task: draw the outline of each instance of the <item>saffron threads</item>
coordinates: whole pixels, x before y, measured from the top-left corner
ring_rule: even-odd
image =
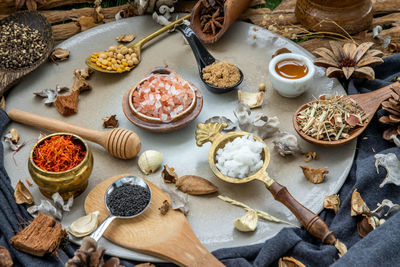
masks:
[[[55,135],[48,138],[41,142],[35,149],[33,155],[33,161],[40,169],[53,172],[61,172],[69,170],[77,166],[84,158],[86,154],[86,150],[84,144],[78,139],[70,135]]]

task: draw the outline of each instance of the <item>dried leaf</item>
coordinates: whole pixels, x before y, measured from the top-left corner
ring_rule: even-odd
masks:
[[[116,116],[115,114],[108,117],[104,118],[103,119],[103,128],[117,128],[119,124],[117,118],[116,120]]]
[[[268,221],[279,223],[283,223],[291,225],[295,227],[299,227],[298,226],[286,221],[282,220],[267,213],[259,210],[253,209],[245,204],[241,202],[237,201],[225,196],[219,195],[218,198],[221,199],[221,200],[231,204],[242,208],[246,210],[247,211],[253,210],[257,212],[258,217],[264,219]]]
[[[346,252],[347,254],[347,246],[338,239],[336,239],[334,246],[336,247],[339,252],[338,254],[339,258],[343,256]]]
[[[331,209],[334,210],[335,214],[336,214],[340,205],[340,200],[339,195],[335,194],[334,195],[330,195],[326,196],[323,203],[323,207],[327,209]]]
[[[30,192],[20,179],[15,187],[14,196],[15,200],[17,204],[33,204],[34,200],[33,201],[33,197]]]
[[[168,201],[169,200],[164,200],[162,206],[159,208],[161,215],[164,215],[169,211],[170,205]]]
[[[264,92],[259,92],[255,93],[238,90],[238,97],[239,101],[240,101],[252,108],[260,107],[262,104],[264,100]]]
[[[164,183],[173,183],[175,184],[178,178],[178,176],[175,172],[175,169],[171,167],[170,167],[166,164],[165,163],[164,168],[161,173],[161,175],[164,181]]]
[[[292,257],[284,257],[279,259],[278,264],[279,267],[307,267],[304,264]]]
[[[278,133],[273,141],[274,147],[278,152],[281,156],[285,157],[287,155],[292,155],[300,151],[300,146],[299,148],[297,137],[294,135],[284,131],[282,131]]]
[[[201,177],[193,175],[185,175],[181,177],[176,181],[176,186],[180,191],[193,195],[201,195],[214,193],[218,191],[218,189],[214,184],[207,180]]]
[[[215,116],[206,120],[205,123],[220,123],[220,124],[224,123],[228,126],[224,128],[223,131],[231,131],[235,129],[236,129],[236,125],[229,119],[227,117],[221,116]]]
[[[304,174],[307,179],[308,180],[313,183],[316,184],[321,183],[323,182],[325,177],[328,172],[327,168],[323,168],[311,169],[307,166],[300,166],[303,171]]]
[[[132,42],[135,38],[136,37],[135,34],[123,34],[116,38],[116,39],[118,42],[127,43]]]
[[[302,154],[306,157],[305,158],[304,161],[307,162],[311,161],[312,160],[318,160],[318,156],[316,152],[306,152]]]
[[[385,168],[387,173],[385,178],[379,186],[381,188],[385,185],[389,183],[392,183],[398,186],[400,185],[400,162],[396,155],[393,153],[389,153],[387,154],[376,154],[375,156],[376,162],[375,160],[375,165],[378,175],[379,173],[379,166],[381,166]]]
[[[69,50],[60,48],[57,48],[53,50],[49,57],[50,60],[55,63],[67,60],[69,58],[70,52]]]
[[[363,214],[370,214],[370,210],[362,198],[360,194],[357,190],[358,189],[354,189],[351,200],[351,216],[355,216]]]
[[[164,183],[161,183],[161,188],[164,192],[168,194],[171,199],[171,205],[172,209],[176,210],[180,210],[183,214],[187,215],[189,213],[189,209],[188,194],[181,192],[174,188],[172,189],[169,187]]]
[[[238,123],[241,130],[252,133],[261,138],[261,139],[265,139],[270,137],[274,135],[278,130],[279,121],[276,116],[269,118],[268,116],[258,113],[252,114],[249,107],[243,103],[239,103],[237,107],[234,111],[235,116],[238,119]]]
[[[271,57],[271,59],[278,55],[287,53],[291,53],[292,51],[286,48],[281,48],[277,50],[276,50]]]

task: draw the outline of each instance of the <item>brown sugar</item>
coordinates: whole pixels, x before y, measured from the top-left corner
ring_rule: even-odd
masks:
[[[214,62],[213,64],[207,66],[202,69],[202,76],[205,81],[209,84],[218,87],[229,87],[235,85],[240,79],[240,73],[238,68],[232,64],[225,61],[218,62]]]
[[[57,250],[61,242],[66,236],[66,231],[62,229],[61,224],[56,225],[55,219],[49,216],[39,212],[37,217],[24,229],[10,239],[10,243],[17,249],[26,253],[41,257],[48,253],[52,253],[53,251]]]

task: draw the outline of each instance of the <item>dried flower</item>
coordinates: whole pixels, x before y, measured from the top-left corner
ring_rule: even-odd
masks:
[[[327,209],[331,209],[334,210],[335,214],[336,214],[340,205],[340,200],[339,195],[335,194],[333,195],[329,195],[324,198],[323,207]]]
[[[326,73],[326,77],[341,77],[343,76],[348,80],[351,76],[359,78],[366,78],[370,80],[375,80],[375,75],[374,70],[370,67],[383,63],[382,57],[383,53],[378,50],[369,50],[373,45],[375,43],[369,42],[363,43],[358,46],[353,43],[345,43],[342,48],[339,42],[333,41],[329,41],[331,49],[323,48],[318,48],[313,53],[320,57],[314,60],[315,65],[327,68]]]
[[[311,169],[307,166],[300,166],[303,171],[304,176],[311,182],[315,184],[321,183],[323,182],[325,177],[328,172],[327,168],[323,168]]]
[[[375,165],[378,175],[379,173],[379,166],[381,166],[385,168],[387,173],[385,178],[379,186],[381,189],[385,184],[392,183],[398,186],[400,185],[400,162],[396,155],[393,153],[388,153],[386,154],[376,154],[375,157],[376,158]]]
[[[171,167],[169,167],[166,163],[164,166],[163,172],[162,170],[161,175],[164,181],[164,183],[173,183],[175,184],[178,178],[178,176],[175,172],[175,169]]]
[[[214,193],[218,191],[218,189],[214,184],[207,180],[201,177],[193,175],[185,175],[181,177],[176,181],[176,186],[180,191],[193,195],[201,195]]]
[[[362,198],[360,194],[357,190],[358,189],[354,189],[351,199],[351,216],[355,216],[363,214],[370,214],[370,210]]]
[[[400,146],[400,142],[399,138],[400,132],[400,86],[391,86],[392,92],[391,96],[388,100],[381,102],[382,111],[383,109],[386,113],[385,115],[379,118],[379,122],[388,126],[391,126],[383,132],[382,136],[384,140],[390,141],[394,141],[397,146]]]
[[[112,115],[108,117],[103,118],[103,128],[114,128],[118,127],[119,124],[115,114]]]

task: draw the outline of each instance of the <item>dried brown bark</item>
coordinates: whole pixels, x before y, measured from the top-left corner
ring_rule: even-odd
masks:
[[[93,0],[46,0],[45,4],[38,4],[38,9],[43,10],[67,5],[83,3],[92,3],[95,1]],[[1,0],[0,3],[0,14],[8,14],[12,13],[16,11],[15,2],[15,0]]]
[[[66,231],[62,229],[61,224],[56,225],[55,219],[40,212],[39,212],[37,217],[24,229],[10,239],[10,243],[17,249],[30,254],[41,257],[48,253],[51,253],[58,249],[60,243],[66,236]]]
[[[61,41],[67,39],[80,32],[80,26],[79,26],[74,22],[70,22],[70,23],[55,25],[56,26],[52,26],[53,32],[53,37],[55,41]]]

